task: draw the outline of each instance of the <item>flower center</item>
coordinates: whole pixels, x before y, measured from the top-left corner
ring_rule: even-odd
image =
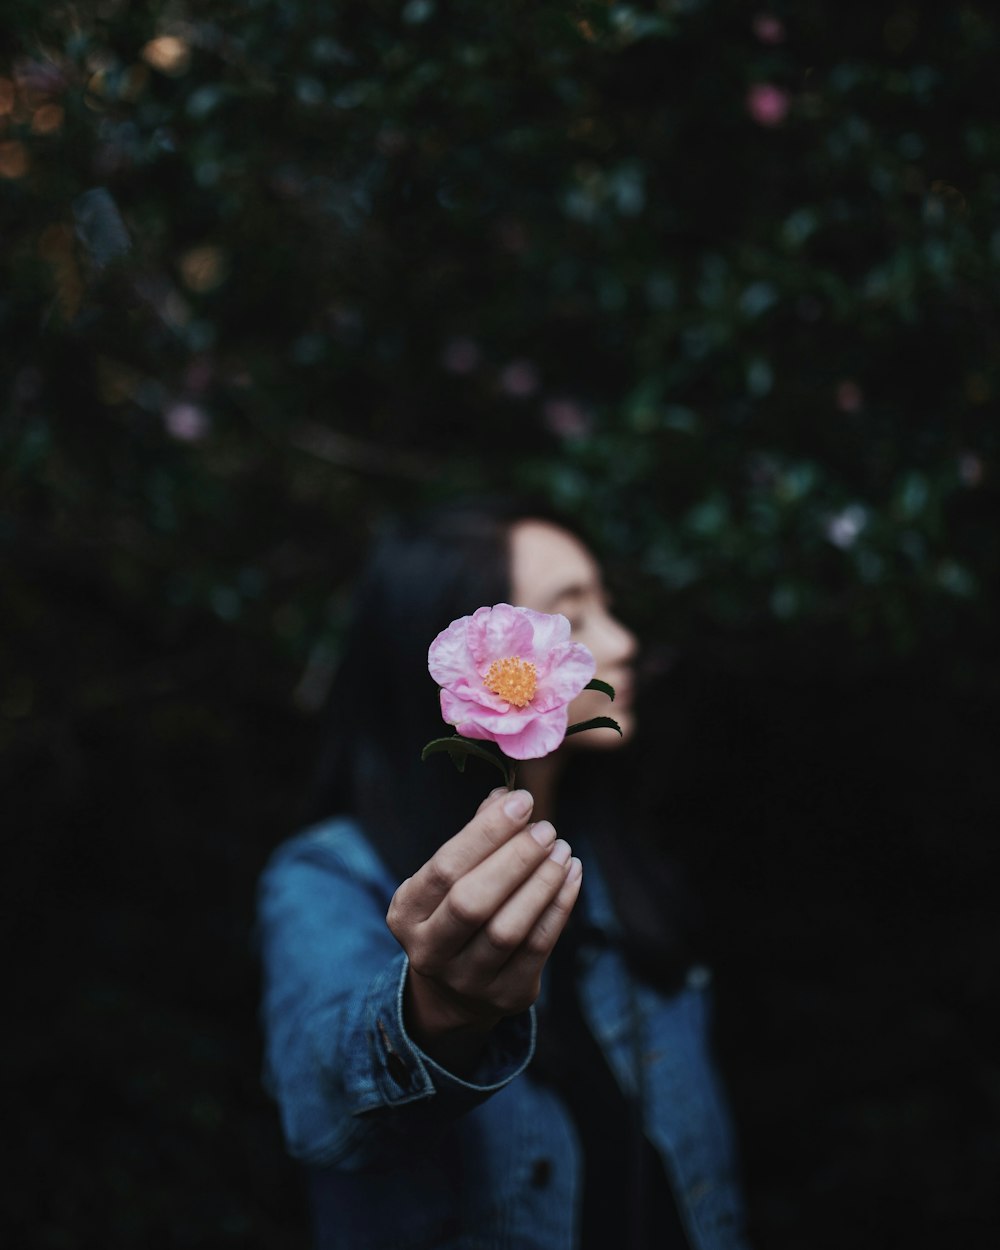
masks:
[[[528,661],[523,661],[517,656],[494,660],[483,680],[486,687],[511,705],[521,708],[529,703],[536,691],[537,677],[535,665]]]

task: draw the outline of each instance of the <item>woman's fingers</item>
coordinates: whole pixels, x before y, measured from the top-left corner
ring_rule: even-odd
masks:
[[[433,948],[439,958],[447,958],[459,952],[482,927],[491,921],[500,908],[546,860],[557,838],[550,822],[542,821],[515,835],[458,880],[440,902],[434,912],[418,929],[418,941]]]
[[[541,965],[547,960],[567,923],[578,898],[582,882],[582,862],[574,856],[569,862],[563,883],[556,896],[541,914],[523,944],[525,953],[539,958]]]
[[[582,876],[580,861],[570,857],[569,845],[560,839],[551,849],[551,853],[459,951],[441,963],[435,972],[428,968],[430,986],[438,985],[437,996],[443,987],[446,997],[438,1002],[437,1017],[457,1015],[464,1024],[478,1017],[493,1020],[525,1010],[537,999],[543,968],[566,924],[579,895]],[[418,958],[410,961],[415,984],[426,976]]]
[[[503,790],[488,796],[473,819],[457,834],[442,845],[402,888],[407,911],[416,922],[427,919],[458,882],[512,839],[526,824],[532,810],[533,800],[529,792],[522,790],[510,792]]]
[[[559,838],[553,845],[547,858],[502,902],[472,939],[463,954],[479,966],[498,969],[523,945],[563,887],[570,865],[571,849],[568,843]]]
[[[444,1007],[460,1023],[502,1016],[525,1009],[537,996],[542,969],[566,923],[579,893],[582,868],[547,820],[528,825],[533,802],[528,792],[499,790],[488,795],[471,821],[395,892],[387,918],[389,927],[409,956],[411,971],[410,1007],[418,1020],[443,1018]],[[425,1032],[435,1031],[425,1020]]]
[[[501,786],[492,790],[480,803],[477,808],[477,814],[483,810],[490,803],[499,796],[507,792],[507,787]]]
[[[537,999],[543,969],[567,923],[578,898],[582,881],[582,866],[579,859],[572,858],[567,866],[563,882],[550,903],[543,910],[521,944],[495,977],[491,986],[491,1000],[504,1015],[527,1009]]]

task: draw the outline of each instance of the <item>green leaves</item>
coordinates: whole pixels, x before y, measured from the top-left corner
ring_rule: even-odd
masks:
[[[603,692],[613,701],[615,697],[615,688],[608,683],[594,677],[584,688],[586,690],[595,690]]]
[[[464,773],[468,757],[478,758],[497,768],[503,776],[507,789],[513,789],[515,782],[515,769],[513,763],[500,753],[492,751],[481,743],[458,735],[431,740],[421,751],[421,760],[426,760],[430,755],[442,752],[447,753],[458,771]]]
[[[579,722],[568,727],[565,736],[592,729],[604,728],[613,729],[621,736],[622,732],[620,726],[614,719],[604,716],[599,716],[583,722]],[[615,697],[614,687],[600,679],[594,678],[583,689],[588,690],[596,690],[604,693],[613,701]]]
[[[231,627],[268,640],[272,657],[307,654],[328,613],[315,588],[330,531],[355,550],[370,516],[449,493],[509,489],[542,495],[582,520],[602,557],[640,576],[623,608],[633,620],[682,645],[701,631],[839,625],[900,650],[934,618],[954,632],[978,603],[984,620],[995,617],[1000,553],[991,524],[1000,433],[985,417],[1000,391],[1000,233],[996,229],[1000,128],[992,104],[998,33],[984,6],[910,6],[889,29],[876,8],[834,31],[819,0],[805,0],[786,21],[761,26],[722,3],[493,6],[369,6],[251,5],[235,33],[225,4],[179,0],[168,32],[149,5],[78,6],[71,24],[57,7],[26,0],[9,22],[17,55],[0,77],[9,123],[1,155],[0,386],[6,464],[33,466],[19,481],[12,535],[57,515],[68,562],[103,580],[102,543],[129,565],[129,604],[174,631],[187,611],[212,612],[248,562],[261,560],[268,587]],[[764,84],[791,97],[780,124],[755,117],[748,92]],[[858,504],[870,520],[849,544],[836,520]],[[290,563],[267,518],[278,513],[302,560]],[[967,569],[974,595],[955,597],[953,566]]]
[[[593,718],[584,722],[577,723],[567,728],[566,732],[566,736],[587,730],[602,728],[614,729],[621,736],[622,732],[620,727],[616,721],[611,718],[602,716]]]

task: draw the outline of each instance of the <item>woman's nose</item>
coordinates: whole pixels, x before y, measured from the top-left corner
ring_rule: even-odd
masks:
[[[635,658],[638,648],[638,640],[631,630],[614,616],[608,613],[604,625],[606,642],[604,648],[606,662],[616,664],[628,664]]]

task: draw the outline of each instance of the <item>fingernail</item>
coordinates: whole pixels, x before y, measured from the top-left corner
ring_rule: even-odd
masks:
[[[489,799],[493,799],[506,791],[506,786],[499,786],[490,791],[487,797]]]
[[[557,840],[550,853],[548,858],[560,865],[564,865],[570,859],[571,851],[571,847],[564,839]]]
[[[566,878],[566,883],[573,883],[579,879],[582,874],[582,863],[578,858],[574,857],[571,862]]]
[[[555,837],[555,829],[549,821],[544,820],[536,823],[530,826],[530,832],[533,838],[543,847],[550,845]]]
[[[503,809],[508,818],[517,820],[527,816],[533,805],[533,798],[529,792],[522,790],[514,791],[504,802]]]

